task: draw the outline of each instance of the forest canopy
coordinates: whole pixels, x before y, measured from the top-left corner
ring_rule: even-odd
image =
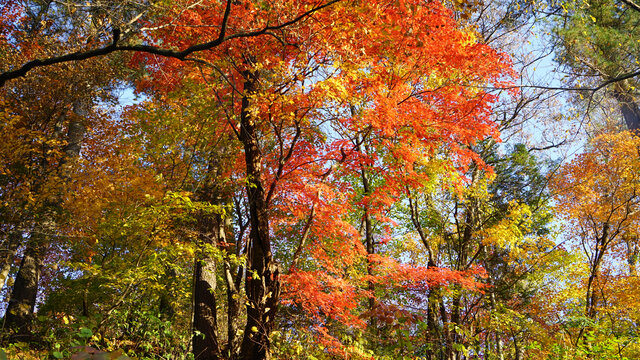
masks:
[[[640,6],[630,0],[498,1],[352,0],[4,0],[0,10],[0,359],[431,359],[639,359],[640,282],[638,278],[640,207],[640,102],[637,92]]]

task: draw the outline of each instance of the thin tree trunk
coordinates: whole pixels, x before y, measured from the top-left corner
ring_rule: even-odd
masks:
[[[229,261],[224,261],[224,268],[227,290],[227,345],[224,352],[229,355],[229,359],[233,360],[237,358],[238,354],[238,338],[240,307],[239,301],[240,297],[239,291],[243,273],[243,269],[240,265],[235,269]],[[232,273],[236,273],[235,277]]]
[[[427,360],[435,360],[438,349],[441,343],[440,339],[442,335],[437,324],[438,306],[442,296],[440,287],[434,285],[429,290],[429,295],[427,299],[427,347],[425,356]],[[420,222],[418,204],[417,199],[408,196],[411,219],[413,224],[420,237],[421,241],[427,251],[428,261],[427,268],[435,267],[436,265],[432,248],[428,238]],[[440,349],[439,353],[442,353],[442,349]]]
[[[606,246],[609,240],[609,231],[610,225],[606,223],[603,226],[603,232],[601,237],[596,242],[595,252],[593,257],[590,275],[588,281],[586,295],[585,315],[591,319],[595,319],[596,315],[596,308],[598,301],[597,292],[595,288],[600,274],[600,265],[606,251]]]
[[[519,345],[519,342],[516,335],[513,336],[513,340],[514,346],[515,356],[514,360],[524,360],[524,349],[523,347]]]
[[[373,235],[373,226],[368,204],[364,204],[364,218],[365,242],[367,253],[367,255],[371,255],[375,254],[375,243]],[[361,170],[361,174],[364,196],[369,196],[371,193],[369,178],[363,164]],[[368,281],[368,289],[372,295],[369,298],[369,309],[373,310],[375,306],[375,286],[373,281]],[[367,272],[369,276],[373,276],[373,270],[371,261],[367,258]],[[369,325],[372,330],[376,332],[377,325],[375,317],[372,317]]]
[[[496,344],[496,349],[497,355],[499,360],[504,360],[504,355],[503,348],[504,346],[502,338],[500,333],[499,332],[495,332]]]
[[[443,325],[443,330],[445,346],[444,351],[444,358],[448,360],[452,360],[454,355],[453,354],[453,347],[454,341],[452,336],[451,325],[447,313],[444,301],[444,297],[441,296],[439,305],[440,313]]]
[[[494,334],[496,342],[496,352],[499,360],[504,360],[503,347],[503,342],[501,334],[499,331],[495,331]],[[488,279],[491,286],[491,291],[489,296],[490,302],[490,309],[493,314],[496,310],[496,305],[495,292],[492,290],[495,289],[495,284],[491,275],[490,274]],[[496,315],[491,315],[494,316]]]
[[[438,310],[438,305],[441,298],[441,288],[434,286],[429,289],[429,295],[427,299],[427,343],[426,358],[429,360],[434,360],[441,343],[440,338],[442,335],[439,330],[437,322]]]

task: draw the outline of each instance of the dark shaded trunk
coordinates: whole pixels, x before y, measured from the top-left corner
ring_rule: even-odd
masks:
[[[515,335],[513,338],[513,342],[514,346],[515,356],[514,360],[523,360],[524,358],[524,350],[523,346],[520,346],[519,341]]]
[[[31,329],[31,324],[35,307],[42,264],[41,261],[40,250],[37,243],[30,243],[25,250],[16,278],[5,316],[5,326],[13,332],[11,341],[26,341],[30,340],[32,334]]]
[[[251,227],[247,247],[247,276],[245,287],[247,298],[247,319],[240,351],[240,359],[247,360],[270,359],[270,345],[269,336],[273,327],[275,313],[279,302],[280,292],[279,270],[272,253],[270,238],[268,212],[262,175],[262,157],[258,140],[258,132],[255,121],[249,110],[250,104],[250,96],[254,93],[257,80],[256,75],[248,70],[244,72],[245,81],[244,88],[245,94],[242,100],[241,125],[239,137],[244,147],[247,182],[246,191],[248,196],[250,223]]]
[[[193,353],[196,360],[212,360],[220,358],[220,348],[217,333],[217,316],[215,291],[216,289],[216,270],[214,261],[209,255],[205,255],[200,259],[196,259],[194,279],[194,315],[193,326],[194,330],[193,343]]]
[[[599,301],[597,288],[600,271],[600,266],[606,251],[609,240],[610,225],[606,222],[603,226],[602,236],[597,239],[595,249],[591,263],[590,275],[588,280],[585,299],[586,301],[585,312],[586,318],[595,319],[597,314],[596,308]]]
[[[22,233],[18,231],[11,231],[8,235],[4,243],[3,242],[3,247],[0,251],[0,260],[1,264],[0,271],[0,292],[3,288],[7,281],[8,276],[14,261],[15,256],[22,239]]]
[[[615,99],[619,102],[622,114],[626,124],[628,130],[636,132],[640,129],[640,109],[634,98],[631,94],[620,87],[619,87],[614,90],[614,95]]]
[[[442,333],[438,325],[438,308],[441,302],[444,307],[441,288],[436,285],[430,286],[427,302],[427,346],[425,354],[425,358],[429,360],[436,360],[438,354],[442,354],[444,349],[441,348],[442,340],[443,335],[447,344],[446,335]],[[412,224],[413,224],[420,237],[422,243],[427,251],[428,261],[427,266],[430,268],[436,266],[433,251],[429,239],[422,226],[419,213],[418,200],[408,196]],[[444,325],[445,319],[442,319]],[[446,331],[446,327],[442,328]]]
[[[369,204],[364,204],[364,232],[366,250],[368,255],[372,255],[375,254],[375,241],[373,235],[373,224],[369,209]],[[364,197],[369,196],[371,193],[370,182],[366,171],[363,164],[362,166],[361,171],[361,176],[363,187]],[[373,310],[375,306],[375,286],[373,281],[368,281],[368,290],[370,291],[371,295],[369,299],[369,309]],[[368,259],[367,264],[367,272],[369,276],[373,276],[373,264]],[[377,326],[376,318],[373,316],[369,324],[371,329],[375,330]]]

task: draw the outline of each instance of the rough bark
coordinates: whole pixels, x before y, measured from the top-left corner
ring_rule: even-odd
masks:
[[[193,325],[194,329],[193,344],[193,353],[196,360],[212,360],[220,358],[220,348],[217,333],[217,316],[215,291],[216,289],[216,268],[213,260],[210,256],[206,255],[200,259],[196,259],[194,281],[194,316]]]
[[[194,332],[192,350],[196,360],[214,360],[223,358],[222,345],[218,328],[218,301],[216,297],[217,281],[217,266],[214,254],[212,252],[220,250],[220,245],[227,243],[226,231],[230,224],[223,208],[231,202],[231,196],[219,180],[220,176],[224,171],[224,161],[227,148],[223,147],[212,152],[208,166],[206,179],[198,195],[199,200],[215,207],[201,213],[198,218],[199,237],[198,242],[200,255],[196,259],[194,269],[194,288],[193,292],[194,308],[193,328]]]
[[[244,147],[247,182],[246,190],[249,202],[250,230],[247,248],[247,276],[245,287],[247,298],[247,319],[240,351],[240,359],[247,360],[270,359],[270,345],[269,336],[273,327],[275,314],[279,301],[280,291],[279,268],[272,254],[269,230],[269,221],[262,172],[262,157],[258,140],[258,132],[255,121],[249,111],[251,95],[255,92],[257,79],[254,73],[245,70],[244,96],[242,100],[241,125],[239,137]]]
[[[31,333],[31,324],[35,307],[42,264],[41,261],[40,249],[37,243],[31,243],[27,247],[23,256],[8,305],[5,318],[5,326],[13,332],[12,341],[24,341],[29,340]]]

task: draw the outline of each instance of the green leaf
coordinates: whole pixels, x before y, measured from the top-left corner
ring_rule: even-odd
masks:
[[[93,334],[91,329],[85,327],[81,327],[83,328],[80,328],[79,333],[78,335],[83,338],[90,338]]]

